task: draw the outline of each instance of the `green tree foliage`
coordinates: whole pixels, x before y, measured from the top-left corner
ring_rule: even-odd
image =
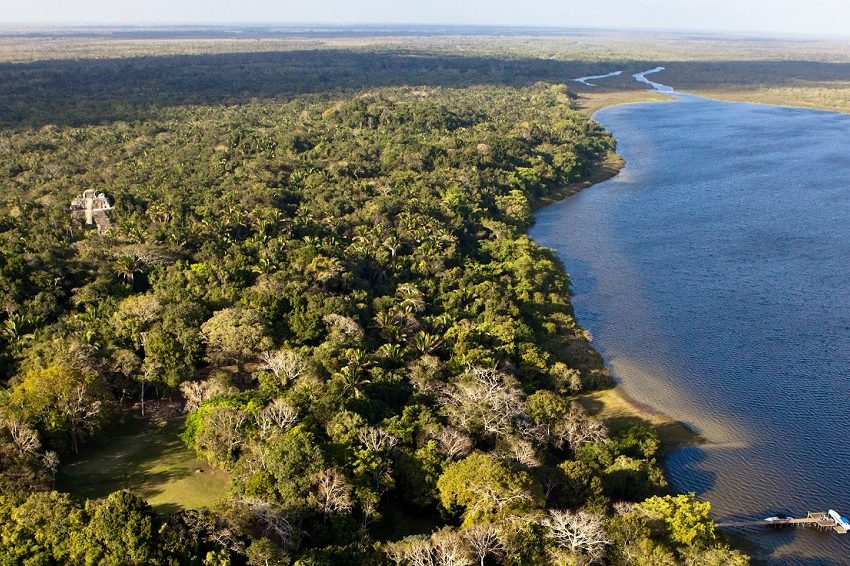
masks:
[[[159,521],[148,504],[137,496],[127,491],[115,492],[103,500],[88,502],[84,508],[64,494],[53,491],[34,492],[24,499],[8,496],[0,497],[0,560],[10,564],[102,564],[125,565],[185,564],[189,554],[184,543],[173,529]]]
[[[47,433],[66,433],[70,438],[70,445],[73,451],[77,452],[80,439],[98,430],[109,410],[110,394],[98,376],[92,373],[81,371],[69,366],[58,365],[30,372],[23,376],[22,382],[11,391],[10,404],[31,420],[38,423]]]
[[[710,503],[697,500],[693,494],[682,494],[678,495],[655,496],[638,505],[638,509],[646,513],[648,517],[657,522],[665,530],[671,542],[682,545],[707,546],[711,545],[716,539],[713,521],[709,518]]]
[[[76,544],[86,563],[111,564],[146,564],[153,563],[158,554],[157,545],[157,527],[152,508],[146,502],[128,491],[120,491],[112,494],[103,501],[90,504],[87,511],[91,518],[85,529],[78,533]]]
[[[463,524],[468,526],[476,523],[491,521],[509,515],[528,511],[540,505],[540,498],[537,487],[527,472],[512,470],[490,454],[474,453],[466,458],[448,466],[437,482],[441,503],[445,509],[452,511],[461,509],[463,517]]]
[[[315,508],[316,504],[313,488],[316,477],[324,468],[324,456],[313,435],[301,424],[289,430],[275,436],[261,448],[264,452],[261,457],[265,463],[265,471],[250,477],[245,489],[246,495],[269,498],[277,501],[287,509],[300,511]]]
[[[749,564],[749,559],[743,554],[723,544],[715,531],[714,524],[708,515],[710,503],[698,501],[693,495],[677,495],[655,496],[630,508],[621,508],[607,525],[612,544],[609,553],[614,564],[654,565],[659,564],[713,565],[717,564],[744,565]]]
[[[537,204],[568,183],[583,181],[615,143],[596,123],[574,111],[565,86],[542,83],[516,88],[488,84],[465,88],[397,87],[291,98],[273,96],[241,103],[150,106],[112,109],[133,120],[0,130],[0,355],[8,385],[0,396],[0,490],[4,523],[0,550],[16,560],[110,563],[306,564],[383,563],[394,547],[405,562],[413,552],[486,564],[542,564],[556,556],[598,557],[608,546],[613,560],[632,553],[691,560],[690,548],[703,544],[721,557],[708,517],[657,498],[641,505],[645,529],[629,539],[603,528],[615,500],[635,501],[664,492],[663,478],[655,460],[659,439],[644,428],[609,432],[577,404],[574,393],[610,384],[610,376],[570,312],[567,277],[556,258],[524,234]],[[231,475],[233,498],[218,508],[156,517],[145,502],[125,491],[79,506],[58,493],[28,494],[51,486],[59,454],[78,449],[113,417],[108,408],[156,398],[177,399],[179,390],[187,413],[183,438],[198,455]],[[86,188],[104,189],[115,204],[111,230],[99,235],[68,213],[69,200]],[[450,60],[452,68],[501,77],[504,70],[477,71],[470,61]],[[402,540],[404,545],[377,547],[377,540]]]
[[[259,313],[251,309],[232,307],[217,312],[201,326],[201,333],[207,344],[207,357],[214,362],[225,362],[230,361],[241,362],[271,346],[271,340],[268,335],[265,323]]]
[[[32,563],[37,564],[66,563],[70,561],[73,551],[71,537],[85,526],[86,514],[72,502],[68,495],[50,491],[36,492],[17,504],[14,497],[8,496],[0,501],[0,539],[3,543],[0,547],[0,555],[3,563],[14,564]]]

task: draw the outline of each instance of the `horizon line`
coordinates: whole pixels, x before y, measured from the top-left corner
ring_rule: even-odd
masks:
[[[199,29],[224,28],[308,28],[323,27],[343,30],[363,27],[378,30],[384,28],[390,31],[415,28],[452,29],[474,28],[495,30],[538,31],[545,30],[553,32],[563,31],[620,32],[687,34],[699,34],[719,36],[750,36],[795,39],[850,39],[850,33],[823,33],[768,30],[745,30],[663,27],[653,28],[637,26],[616,26],[608,27],[588,25],[506,24],[484,23],[387,22],[259,22],[245,21],[223,22],[184,21],[162,22],[64,22],[0,21],[0,29],[28,28],[33,31],[46,30],[100,29],[104,31],[114,29],[157,29],[194,28]]]

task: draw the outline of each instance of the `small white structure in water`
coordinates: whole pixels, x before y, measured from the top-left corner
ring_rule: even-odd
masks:
[[[113,208],[104,193],[97,193],[94,189],[89,189],[73,199],[70,208],[72,214],[76,217],[84,217],[86,223],[90,225],[96,225],[100,233],[109,229],[111,225],[107,212]]]

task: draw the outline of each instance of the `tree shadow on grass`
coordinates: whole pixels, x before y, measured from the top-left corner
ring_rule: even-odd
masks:
[[[120,489],[130,489],[153,504],[159,512],[170,512],[180,509],[191,503],[192,492],[202,491],[208,482],[215,482],[221,479],[218,473],[196,459],[179,438],[179,426],[175,423],[160,427],[150,425],[141,430],[137,419],[132,419],[102,443],[86,447],[80,455],[70,460],[61,469],[57,479],[57,487],[80,498],[100,498]]]

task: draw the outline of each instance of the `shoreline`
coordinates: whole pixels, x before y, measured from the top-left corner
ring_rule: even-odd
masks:
[[[648,426],[658,433],[661,444],[659,455],[662,465],[666,456],[681,448],[705,443],[706,439],[684,422],[675,419],[652,406],[638,401],[631,397],[618,379],[614,387],[580,394],[576,399],[588,412],[613,430],[638,423]],[[615,152],[610,152],[605,159],[597,164],[587,180],[570,184],[555,190],[532,203],[534,211],[570,197],[592,186],[617,176],[625,165],[625,161]],[[669,101],[670,96],[651,90],[604,93],[580,94],[574,105],[575,109],[589,117],[597,111],[608,107],[626,104]]]
[[[732,89],[714,88],[692,88],[683,86],[674,93],[696,96],[716,101],[746,103],[847,114],[850,113],[850,81],[848,84],[835,87],[821,86],[777,86],[743,85],[739,88]],[[647,90],[635,90],[601,87],[596,92],[583,89],[576,93],[575,109],[589,116],[603,108],[625,104],[669,100],[669,97],[659,96],[662,92]]]
[[[574,102],[574,109],[590,117],[598,111],[609,107],[629,104],[655,102],[667,102],[671,101],[671,97],[657,91],[656,90],[617,90],[590,92],[584,91],[577,93],[577,97]]]
[[[657,454],[658,462],[668,482],[667,492],[674,495],[680,493],[670,485],[666,463],[667,458],[677,450],[708,443],[708,439],[685,422],[677,420],[651,405],[637,400],[630,396],[623,387],[622,380],[615,375],[615,383],[613,387],[578,394],[576,399],[583,408],[613,431],[635,424],[647,426],[656,432],[660,441],[660,447]],[[676,99],[653,90],[636,92],[582,93],[574,104],[574,108],[590,117],[598,111],[608,107],[627,104],[672,101]],[[534,211],[570,197],[587,188],[615,177],[625,167],[626,161],[616,152],[611,152],[605,159],[596,165],[588,180],[563,187],[532,203]],[[743,552],[752,559],[759,556],[760,548],[747,537],[718,528],[715,522],[715,530],[722,539],[733,548]],[[607,360],[601,356],[593,345],[589,344],[608,368]]]
[[[643,424],[655,430],[661,442],[659,454],[662,466],[665,457],[682,448],[703,444],[708,441],[686,423],[677,420],[650,405],[635,400],[628,394],[619,382],[612,388],[584,393],[578,396],[578,402],[592,415],[601,421],[610,429],[614,431],[635,424]]]
[[[668,481],[666,492],[674,495],[684,493],[671,484],[668,466],[671,455],[679,450],[691,447],[696,450],[701,446],[712,442],[688,423],[674,419],[651,404],[654,396],[650,396],[650,403],[636,400],[624,389],[623,382],[629,380],[615,374],[615,384],[612,388],[582,393],[574,397],[588,412],[614,432],[632,424],[642,424],[655,430],[662,442],[656,458]],[[716,516],[713,509],[710,514],[717,535],[724,543],[748,556],[754,564],[766,564],[778,555],[771,543],[764,544],[760,535],[732,529],[728,526],[721,527],[716,524],[725,518]],[[595,167],[587,182],[575,184],[553,192],[544,204],[552,204],[573,195],[593,185],[614,178],[623,168],[626,162],[618,155],[610,155]],[[649,90],[648,96],[637,96],[633,93],[595,93],[586,96],[582,110],[589,116],[604,108],[625,104],[650,102],[658,99],[657,94]],[[680,94],[692,95],[714,100],[764,105],[838,113],[850,113],[850,97],[846,110],[826,107],[805,106],[803,102],[796,99],[788,100],[781,104],[763,100],[729,100],[721,97],[723,93],[710,93],[695,91],[679,91]],[[700,492],[699,500],[713,502],[711,494]],[[723,448],[716,435],[710,434],[717,448]],[[606,367],[613,369],[610,360],[606,357],[602,359]],[[664,100],[672,100],[667,96],[662,95]],[[597,350],[592,343],[590,347]]]

